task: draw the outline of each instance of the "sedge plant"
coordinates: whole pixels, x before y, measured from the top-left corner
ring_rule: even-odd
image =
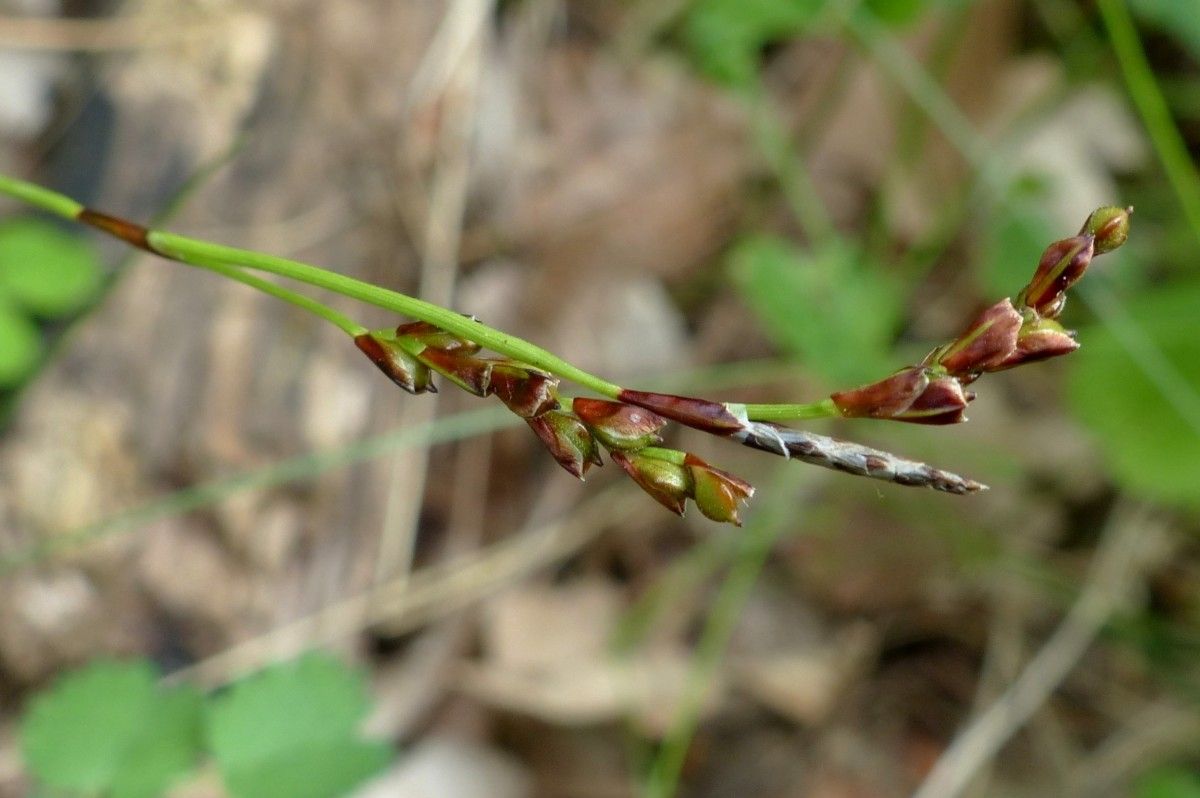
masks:
[[[755,493],[751,484],[687,452],[663,447],[662,429],[674,422],[760,450],[860,476],[956,494],[971,494],[987,487],[973,480],[883,451],[787,426],[783,423],[824,417],[871,418],[930,425],[959,424],[976,393],[969,388],[984,374],[1068,354],[1080,345],[1058,321],[1069,288],[1083,276],[1093,257],[1117,249],[1128,237],[1131,208],[1103,207],[1090,214],[1078,234],[1048,245],[1029,283],[1013,299],[1003,299],[979,313],[962,333],[921,360],[871,384],[836,392],[816,402],[791,404],[747,404],[629,389],[592,374],[534,344],[439,305],[294,260],[190,238],[87,208],[67,196],[25,181],[0,175],[0,192],[39,209],[93,227],[147,252],[218,274],[295,305],[339,328],[395,384],[412,395],[436,391],[435,376],[479,397],[494,396],[526,423],[558,463],[581,480],[591,467],[602,465],[602,450],[649,495],[672,512],[683,514],[688,499],[710,520],[741,524],[740,509]],[[393,328],[371,330],[313,298],[264,277],[261,272],[339,294],[410,319]],[[571,382],[596,396],[567,396],[559,390],[563,381]]]

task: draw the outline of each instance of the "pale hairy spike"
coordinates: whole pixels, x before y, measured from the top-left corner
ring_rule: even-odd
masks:
[[[943,470],[884,451],[810,432],[761,422],[750,422],[742,431],[732,436],[746,446],[796,459],[835,470],[908,486],[925,487],[944,492],[960,495],[974,493],[987,489],[986,485]]]

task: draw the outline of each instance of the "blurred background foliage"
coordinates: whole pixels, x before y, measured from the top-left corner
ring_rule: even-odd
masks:
[[[0,224],[0,387],[7,397],[0,451],[0,787],[3,795],[338,796],[728,796],[1058,795],[1184,798],[1200,795],[1200,343],[1195,253],[1200,242],[1200,11],[1191,0],[477,0],[327,3],[232,0],[4,1],[0,3],[0,166],[131,218],[164,220],[197,236],[298,257],[456,307],[629,384],[745,401],[810,400],[885,374],[949,338],[979,309],[1025,284],[1046,244],[1071,234],[1099,204],[1136,206],[1129,245],[1095,263],[1062,317],[1083,344],[1071,357],[981,379],[968,426],[930,429],[863,421],[816,426],[968,474],[993,486],[984,497],[954,498],[826,474],[681,433],[682,444],[760,487],[743,531],[669,516],[607,472],[574,486],[505,418],[460,396],[401,397],[340,339],[288,308],[14,210]],[[953,742],[988,710],[1026,706],[974,756]],[[396,321],[353,308],[377,327]]]

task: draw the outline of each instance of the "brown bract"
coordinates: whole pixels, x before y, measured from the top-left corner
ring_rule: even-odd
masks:
[[[486,395],[490,385],[492,362],[480,359],[463,350],[446,350],[429,347],[423,350],[415,357],[423,363],[467,391],[481,397]]]
[[[481,349],[480,345],[423,321],[416,321],[399,325],[395,330],[397,337],[406,337],[426,347],[446,351],[458,351],[472,355]]]
[[[1087,232],[1076,236],[1053,243],[1044,251],[1034,276],[1027,287],[1019,294],[1018,301],[1030,307],[1042,317],[1051,318],[1057,317],[1065,304],[1065,292],[1083,276],[1094,255],[1095,237]]]
[[[1006,298],[983,311],[960,337],[944,349],[937,352],[937,362],[951,375],[966,376],[990,370],[1012,356],[1018,345],[1018,334],[1022,324],[1022,316],[1013,306],[1010,300]]]
[[[847,391],[834,393],[830,396],[841,414],[849,418],[864,417],[895,420],[934,425],[959,423],[964,420],[963,411],[974,395],[964,392],[958,379],[924,366],[911,366],[877,382]]]
[[[668,421],[655,413],[642,407],[607,400],[578,397],[573,400],[572,408],[577,416],[591,428],[597,439],[610,449],[631,450],[659,444],[663,438],[658,434]]]
[[[533,418],[558,407],[558,401],[555,395],[555,390],[558,380],[542,372],[508,363],[493,363],[488,391],[502,401],[512,412],[523,418]]]
[[[117,217],[87,208],[83,208],[76,217],[79,222],[86,224],[109,234],[133,246],[152,253],[159,254],[149,243],[149,230],[145,227],[136,223]]]
[[[356,336],[354,340],[357,347],[384,373],[397,385],[409,393],[418,394],[425,392],[436,392],[436,387],[432,384],[428,367],[419,362],[400,347],[396,341],[385,338],[378,334],[368,332]]]
[[[660,415],[690,427],[714,434],[723,435],[731,435],[743,429],[743,424],[723,403],[697,398],[625,389],[621,391],[618,397],[621,401],[637,405],[652,410]]]
[[[1017,348],[1010,356],[990,370],[997,371],[1028,363],[1068,354],[1078,349],[1080,345],[1074,338],[1072,333],[1066,330],[1057,322],[1051,319],[1037,319],[1024,325],[1019,332]]]

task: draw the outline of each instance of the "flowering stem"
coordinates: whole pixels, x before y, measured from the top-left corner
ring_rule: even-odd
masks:
[[[573,381],[602,395],[616,397],[621,387],[584,371],[540,347],[482,324],[472,318],[419,299],[349,277],[295,261],[262,253],[214,244],[166,232],[150,231],[146,239],[152,251],[177,260],[209,262],[215,261],[268,272],[324,289],[431,324],[496,352]]]
[[[353,338],[367,331],[364,327],[323,303],[247,273],[248,269],[266,272],[355,299],[433,325],[493,351],[578,384],[608,398],[619,398],[622,387],[585,371],[542,348],[449,309],[407,295],[294,260],[258,252],[203,241],[164,231],[147,229],[133,223],[88,210],[70,198],[30,183],[0,174],[0,192],[56,215],[93,226],[152,253],[225,276],[302,308],[331,323]],[[838,416],[834,403],[827,399],[807,404],[744,404],[748,419],[758,421],[781,421]]]
[[[368,332],[366,328],[338,311],[311,298],[250,274],[240,267],[214,261],[206,262],[181,259],[182,262],[208,270],[256,289],[262,292],[297,306],[333,324],[352,337]]]
[[[1082,277],[1092,257],[1120,247],[1128,235],[1130,208],[1102,207],[1091,214],[1078,235],[1049,245],[1031,282],[1018,296],[1019,311],[1008,298],[988,308],[954,341],[931,352],[920,364],[909,366],[879,381],[805,404],[743,404],[627,389],[585,371],[542,348],[449,309],[375,285],[286,258],[216,244],[158,230],[87,208],[59,193],[0,174],[0,192],[51,213],[101,230],[136,248],[225,276],[299,307],[337,326],[395,383],[412,394],[434,390],[429,376],[436,372],[476,396],[496,396],[525,421],[564,469],[580,479],[590,465],[600,465],[597,440],[645,491],[669,509],[681,515],[689,498],[712,520],[739,523],[738,506],[753,495],[753,486],[684,452],[657,448],[659,430],[669,420],[774,454],[878,479],[962,494],[984,489],[979,483],[887,453],[781,426],[775,422],[836,416],[886,418],[916,423],[945,424],[965,421],[963,410],[976,395],[963,389],[984,373],[1073,352],[1080,344],[1056,321],[1071,286]],[[345,296],[416,320],[395,329],[371,331],[325,304],[249,272],[264,272]],[[564,410],[557,380],[568,380],[611,400],[575,399]],[[482,347],[505,357],[506,361],[475,356]]]
[[[56,215],[102,229],[133,245],[168,258],[240,279],[224,269],[231,267],[263,271],[327,290],[431,324],[501,354],[572,381],[604,396],[614,398],[622,391],[619,386],[587,372],[535,345],[487,326],[471,318],[422,300],[290,259],[211,243],[163,231],[149,230],[138,225],[91,211],[68,197],[24,181],[0,174],[0,192]],[[362,328],[322,305],[268,283],[260,282],[255,287],[301,306],[334,323],[350,335]]]
[[[0,174],[0,191],[28,204],[67,219],[75,220],[84,208],[81,204],[63,195],[40,186]]]

